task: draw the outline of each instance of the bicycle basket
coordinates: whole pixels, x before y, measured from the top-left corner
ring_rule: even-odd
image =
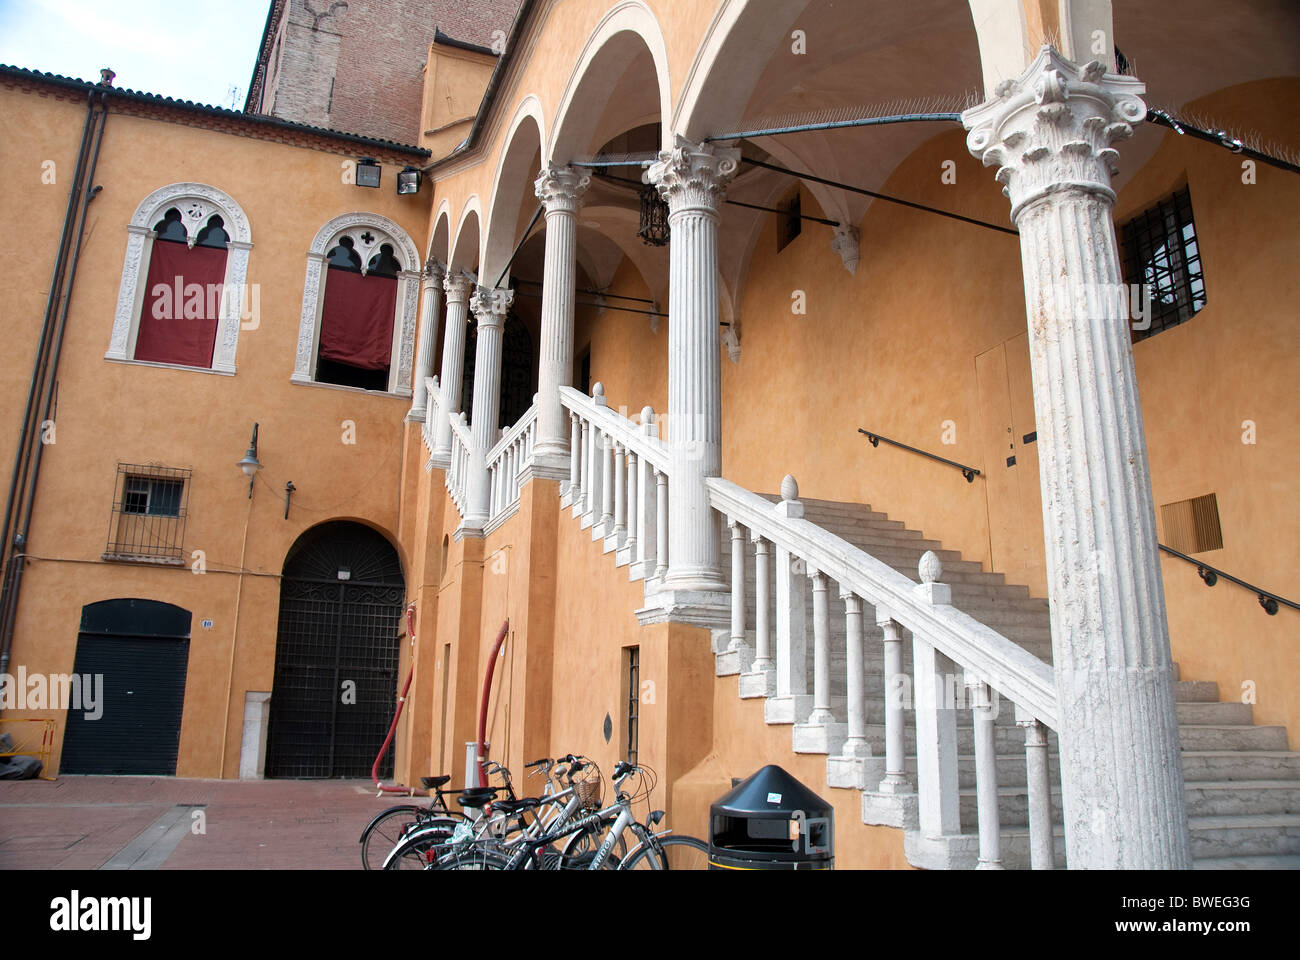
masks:
[[[603,805],[603,780],[599,768],[594,761],[584,759],[585,766],[577,773],[571,779],[575,793],[582,807],[589,810],[600,810]]]

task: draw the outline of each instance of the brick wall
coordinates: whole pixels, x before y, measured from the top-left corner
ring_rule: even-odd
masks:
[[[508,32],[521,0],[350,0],[346,4],[324,0],[291,0],[279,25],[281,50],[267,63],[267,80],[262,98],[262,111],[282,118],[405,143],[416,143],[419,137],[424,62],[436,29],[455,39],[488,47],[493,45],[495,31]]]

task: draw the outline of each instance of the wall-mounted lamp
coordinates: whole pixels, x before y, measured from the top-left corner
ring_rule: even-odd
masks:
[[[422,179],[420,171],[414,167],[409,165],[397,174],[397,195],[412,195],[418,193]]]
[[[374,158],[365,157],[358,160],[355,172],[355,182],[357,186],[376,188],[380,187],[382,167]]]
[[[257,454],[257,446],[259,425],[255,423],[253,428],[250,445],[244,457],[236,464],[249,479],[249,497],[251,500],[255,474],[262,467]]]
[[[287,481],[285,485],[285,512],[284,517],[288,520],[289,514],[290,504],[292,493],[297,489],[292,481]]]

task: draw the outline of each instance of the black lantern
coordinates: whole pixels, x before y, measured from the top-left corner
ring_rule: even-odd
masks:
[[[648,183],[640,192],[640,222],[637,234],[645,244],[659,247],[667,245],[670,239],[669,210],[667,203],[661,197],[656,186]]]
[[[407,165],[402,171],[397,174],[397,195],[409,195],[418,193],[421,181],[421,173],[417,168]]]
[[[376,188],[380,186],[382,167],[372,158],[362,158],[357,163],[355,170],[355,182],[357,186]]]

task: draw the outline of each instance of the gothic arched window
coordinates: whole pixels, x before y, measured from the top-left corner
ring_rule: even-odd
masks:
[[[293,381],[299,383],[325,383],[410,396],[419,271],[418,254],[408,235],[396,223],[378,215],[356,213],[333,219],[319,230],[310,250]]]
[[[251,242],[247,218],[237,203],[222,190],[203,184],[179,182],[157,190],[138,206],[128,226],[128,242],[108,358],[233,373],[237,341],[242,319],[257,305],[255,297],[246,303],[245,282]]]

